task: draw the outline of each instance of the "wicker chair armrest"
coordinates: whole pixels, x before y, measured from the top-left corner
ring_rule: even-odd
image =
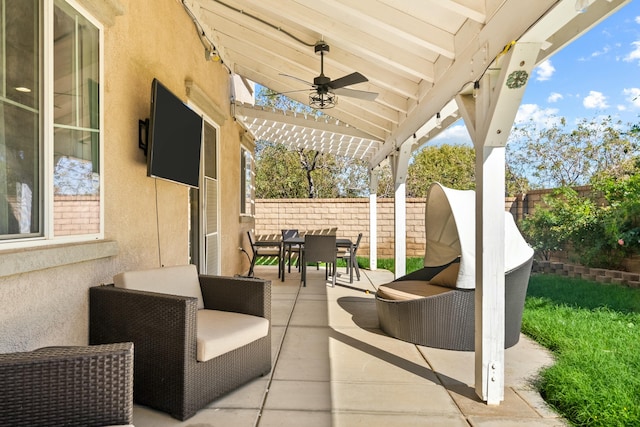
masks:
[[[132,423],[133,405],[133,343],[128,342],[106,345],[70,347],[48,347],[29,352],[0,354],[0,387],[3,391],[3,397],[0,401],[0,425],[25,426],[49,426],[53,425],[88,426],[120,425]]]
[[[247,314],[271,319],[271,281],[259,279],[247,278],[200,275],[200,281],[204,302],[205,308],[209,309],[235,312]]]
[[[196,324],[197,298],[118,288],[111,285],[90,288],[90,311],[89,315],[90,343],[95,344],[129,341],[136,343],[136,356],[141,352],[159,358],[164,354],[184,354],[188,347],[196,347]],[[183,360],[176,360],[176,366],[181,365]]]
[[[129,359],[128,362],[131,362],[133,357],[133,343],[129,342],[120,342],[122,343],[82,346],[51,346],[39,348],[27,353],[13,353],[20,354],[20,360],[46,360],[50,361],[54,360],[71,359],[94,359],[118,357],[123,358],[123,360]],[[0,355],[0,358],[5,355]]]

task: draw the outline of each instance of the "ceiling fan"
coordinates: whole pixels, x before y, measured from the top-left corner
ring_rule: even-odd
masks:
[[[337,100],[336,95],[340,95],[370,101],[374,101],[378,95],[377,93],[346,88],[348,86],[369,81],[366,77],[359,72],[355,72],[333,80],[324,75],[324,55],[329,53],[330,49],[328,44],[323,41],[318,41],[314,47],[314,52],[320,55],[320,75],[314,78],[313,83],[308,82],[297,77],[284,74],[280,75],[296,79],[312,87],[313,89],[309,96],[310,106],[319,109],[325,109],[334,107]]]

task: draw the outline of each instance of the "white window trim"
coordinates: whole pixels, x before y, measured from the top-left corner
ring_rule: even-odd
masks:
[[[187,105],[197,113],[203,117],[203,121],[215,129],[216,135],[216,182],[217,186],[218,202],[222,201],[221,200],[220,149],[221,145],[221,126],[209,114],[212,108],[200,108],[198,102],[204,102],[207,107],[214,105],[204,93],[199,93],[195,100],[189,96],[195,93],[188,90],[188,94]],[[204,183],[205,179],[204,170],[204,160],[201,160],[200,164],[199,181],[199,196],[201,204],[199,214],[200,222],[198,225],[200,228],[198,233],[200,238],[201,233],[205,227],[207,207],[202,203],[206,191]],[[216,215],[217,221],[217,244],[220,249],[222,243],[221,236],[221,203],[217,203]],[[206,251],[204,241],[198,241],[200,254],[199,265],[206,265],[206,259],[203,258]],[[217,259],[217,270],[221,271],[222,256]],[[186,81],[187,88],[192,87],[197,87],[190,81]],[[204,159],[204,142],[201,148],[201,159]],[[203,132],[205,126],[203,122]]]
[[[254,218],[255,216],[255,152],[250,148],[242,141],[240,145],[241,149],[241,156],[243,155],[245,150],[250,155],[251,161],[249,168],[251,172],[252,178],[250,192],[250,206],[247,208],[245,205],[245,212],[242,212],[241,209],[243,201],[241,199],[239,209],[241,218]],[[246,185],[245,180],[241,178],[240,186],[241,194],[244,194],[244,190],[242,187]],[[247,173],[246,171],[242,169],[241,174]],[[241,166],[243,160],[241,158]]]
[[[63,0],[99,29],[99,130],[99,154],[100,210],[99,214],[100,222],[99,233],[55,237],[53,234],[54,205],[53,172],[53,150],[54,99],[53,95],[54,89],[54,51],[53,46],[54,28],[53,24],[54,16],[54,0],[45,0],[42,9],[42,35],[41,39],[43,56],[42,61],[42,80],[44,99],[42,106],[42,119],[41,130],[44,141],[42,145],[42,169],[40,180],[44,197],[42,204],[37,207],[42,210],[43,224],[42,228],[43,236],[0,241],[0,250],[34,247],[92,241],[104,239],[104,211],[105,207],[104,192],[104,45],[104,27],[96,18],[77,2],[73,0]]]

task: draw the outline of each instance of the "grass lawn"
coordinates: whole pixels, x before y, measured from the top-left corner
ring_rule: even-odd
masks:
[[[556,363],[541,372],[538,387],[544,399],[573,424],[579,426],[640,426],[640,290],[551,275],[533,275],[530,281],[523,319],[522,331],[552,351],[556,358]]]

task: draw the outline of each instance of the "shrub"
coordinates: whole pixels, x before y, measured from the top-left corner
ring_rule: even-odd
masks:
[[[535,212],[523,220],[521,225],[523,232],[540,257],[548,260],[550,252],[564,250],[570,247],[577,257],[578,262],[585,266],[607,268],[620,268],[622,260],[631,255],[640,253],[640,174],[636,173],[621,178],[601,177],[594,181],[591,194],[583,198],[574,190],[564,186],[543,199],[545,206],[537,206]]]
[[[612,178],[606,178],[595,184],[594,187],[603,194],[609,205],[606,210],[607,214],[603,219],[603,227],[606,234],[618,244],[626,255],[636,254],[640,253],[640,173],[636,173],[623,180],[615,180]]]

